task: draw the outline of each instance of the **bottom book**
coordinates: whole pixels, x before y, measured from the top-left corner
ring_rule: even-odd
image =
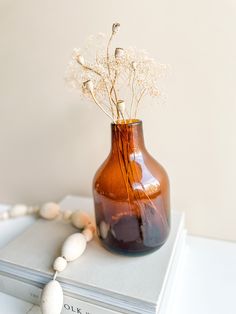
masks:
[[[14,296],[20,299],[24,300],[33,304],[40,305],[40,298],[42,289],[31,284],[11,278],[8,276],[4,276],[0,274],[0,290],[7,294]],[[69,314],[73,313],[82,314],[113,314],[122,313],[109,309],[81,300],[77,298],[76,299],[68,296],[64,295],[64,301],[63,308],[61,314]],[[40,309],[39,312],[40,314]]]
[[[0,291],[31,303],[38,305],[40,304],[40,299],[42,288],[28,282],[28,283],[24,281],[4,275],[0,271]],[[163,291],[164,297],[159,307],[158,314],[169,314],[169,310],[171,306],[171,300],[174,294],[175,290],[175,286],[179,276],[181,266],[184,252],[186,232],[184,229],[179,241],[179,248],[177,252],[171,268],[169,276],[166,283],[165,291]],[[94,303],[88,302],[87,301],[65,295],[64,296],[64,301],[63,308],[61,314],[70,314],[74,313],[81,314],[116,314],[124,313],[126,312],[114,311],[113,309],[105,308]],[[33,311],[34,314],[41,313],[39,306],[37,310],[36,306]]]
[[[64,294],[64,302],[61,314],[114,314],[118,313],[129,314],[170,314],[171,299],[175,291],[175,284],[179,276],[185,245],[186,232],[184,228],[184,217],[182,213],[172,212],[172,226],[170,235],[165,245],[159,250],[152,254],[142,257],[130,258],[111,254],[102,248],[96,238],[90,245],[81,259],[70,264],[69,268],[59,275],[57,280],[61,283]],[[52,277],[53,273],[50,267],[54,259],[52,252],[59,255],[62,240],[75,230],[69,225],[59,221],[49,222],[39,220],[14,240],[0,250],[0,291],[37,305],[39,304],[42,288]],[[87,208],[91,213],[93,208],[92,200],[68,196],[61,204],[62,208],[72,209],[78,207]],[[35,307],[32,313],[40,313],[39,308]]]

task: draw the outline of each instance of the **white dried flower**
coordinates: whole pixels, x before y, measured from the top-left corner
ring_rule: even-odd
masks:
[[[112,28],[112,33],[115,34],[119,31],[120,27],[120,24],[118,23],[113,23]]]
[[[137,68],[137,64],[134,60],[131,64],[132,69],[135,71]]]
[[[80,49],[75,48],[73,51],[72,55],[72,59],[74,60],[81,65],[85,65],[85,61],[83,55],[82,57]]]
[[[84,82],[83,83],[84,88],[85,88],[90,92],[92,93],[94,89],[93,82],[90,80],[88,80]]]
[[[120,58],[124,57],[125,53],[124,49],[122,48],[116,48],[115,51],[115,57],[116,59],[120,59]]]
[[[108,113],[112,116],[112,120],[120,119],[122,114],[123,120],[136,118],[137,110],[144,97],[160,97],[161,79],[164,75],[166,71],[166,66],[157,62],[148,55],[146,51],[133,48],[116,48],[114,53],[109,54],[109,46],[114,35],[119,31],[120,24],[115,22],[112,26],[112,33],[108,41],[102,33],[95,36],[90,36],[84,48],[74,49],[72,59],[69,63],[66,73],[66,80],[69,86],[78,90],[81,97],[86,97],[92,101],[94,101]],[[121,97],[125,97],[125,102],[121,100],[117,102],[115,101]]]
[[[81,65],[84,66],[85,65],[85,61],[83,56],[79,55],[76,57],[76,61]]]

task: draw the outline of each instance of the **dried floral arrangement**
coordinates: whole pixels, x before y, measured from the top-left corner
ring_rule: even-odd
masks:
[[[145,51],[132,48],[116,48],[111,52],[111,45],[120,28],[120,23],[113,23],[110,37],[107,40],[105,35],[100,33],[96,36],[91,36],[83,49],[74,49],[72,56],[72,60],[69,62],[66,74],[66,81],[69,86],[78,90],[81,96],[88,98],[94,102],[114,123],[126,123],[131,120],[136,119],[139,106],[142,100],[146,97],[160,97],[159,80],[165,74],[167,66],[161,63],[157,63],[154,59],[149,57]]]
[[[120,23],[114,23],[109,37],[99,34],[90,38],[83,49],[75,49],[67,70],[66,80],[71,87],[77,89],[82,97],[86,97],[95,103],[112,121],[111,130],[111,151],[96,173],[93,180],[93,194],[98,235],[104,247],[119,254],[133,255],[150,253],[160,248],[165,242],[168,236],[170,228],[170,215],[169,184],[168,177],[164,169],[148,152],[144,143],[142,121],[137,118],[137,113],[143,99],[148,97],[160,99],[160,80],[166,72],[167,66],[159,63],[149,57],[147,53],[133,48],[127,48],[113,47],[112,43],[120,28]]]

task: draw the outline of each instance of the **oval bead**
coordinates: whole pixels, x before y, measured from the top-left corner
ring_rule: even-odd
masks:
[[[86,225],[90,223],[90,219],[89,215],[84,212],[78,211],[77,211],[73,213],[71,219],[72,224],[77,228],[81,229],[85,227]]]
[[[76,259],[82,255],[85,250],[86,246],[86,240],[83,234],[79,233],[75,233],[68,237],[63,244],[62,249],[62,256],[68,261],[72,261]]]
[[[43,205],[39,212],[40,216],[45,219],[49,219],[50,220],[55,218],[59,215],[60,211],[60,208],[58,204],[50,202]]]
[[[41,297],[41,301],[40,305],[42,313],[45,314],[60,314],[63,306],[63,291],[61,286],[59,282],[55,280],[52,280],[45,286],[42,292]]]
[[[23,204],[17,204],[13,206],[9,211],[10,218],[11,217],[15,217],[22,216],[26,214],[27,214],[27,210],[28,210],[27,206]]]
[[[67,262],[65,258],[61,257],[57,257],[54,262],[53,265],[53,269],[56,271],[61,272],[66,268],[67,264]]]

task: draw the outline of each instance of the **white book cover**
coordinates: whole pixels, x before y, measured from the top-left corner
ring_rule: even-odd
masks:
[[[64,313],[75,312],[71,310],[72,303],[75,310],[77,300],[90,306],[94,306],[94,311],[90,310],[89,314],[101,313],[97,309],[104,309],[103,313],[127,313],[155,313],[163,308],[172,284],[171,280],[177,268],[177,262],[180,258],[184,240],[184,215],[178,212],[172,212],[172,223],[170,235],[166,243],[157,251],[149,255],[138,257],[129,257],[113,254],[105,250],[100,244],[97,238],[90,242],[84,254],[77,260],[69,264],[66,270],[59,274],[57,278],[62,285],[67,303],[64,303]],[[70,224],[59,220],[49,221],[40,219],[0,250],[0,289],[4,291],[4,279],[15,282],[17,287],[21,283],[35,288],[36,304],[38,299],[38,290],[52,278],[53,272],[51,266],[55,258],[60,255],[61,246],[66,237],[76,231]],[[62,209],[79,209],[87,211],[93,216],[93,200],[87,198],[68,196],[61,203]],[[17,291],[12,292],[15,296]]]

